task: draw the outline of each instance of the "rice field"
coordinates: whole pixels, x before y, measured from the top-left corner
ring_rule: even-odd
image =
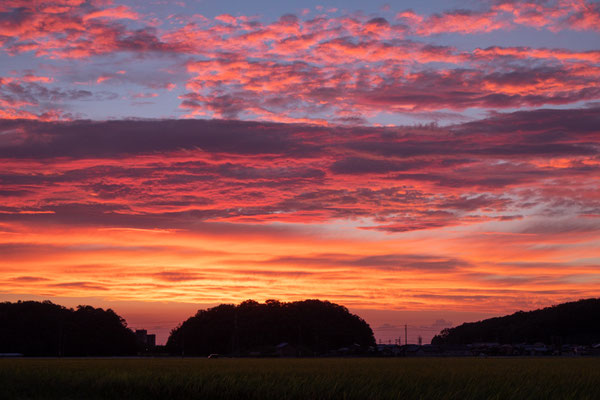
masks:
[[[600,358],[397,358],[393,359],[373,358],[317,359],[225,359],[163,358],[87,359],[0,359],[0,399],[219,399],[403,399],[600,399]]]

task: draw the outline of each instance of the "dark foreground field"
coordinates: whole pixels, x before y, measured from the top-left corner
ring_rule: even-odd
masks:
[[[0,399],[277,399],[506,399],[600,399],[600,358],[564,358],[492,359],[468,358],[456,359],[435,358],[427,359],[170,359],[0,359]]]

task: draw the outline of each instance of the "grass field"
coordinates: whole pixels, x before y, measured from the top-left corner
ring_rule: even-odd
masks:
[[[421,399],[600,399],[600,358],[484,358],[355,359],[173,359],[0,359],[0,399],[185,399]]]

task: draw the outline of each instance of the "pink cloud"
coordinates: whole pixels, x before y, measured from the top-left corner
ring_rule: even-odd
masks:
[[[507,21],[501,20],[496,12],[474,12],[466,10],[458,10],[460,11],[447,12],[440,14],[435,14],[422,20],[408,16],[410,21],[417,22],[416,33],[420,35],[426,36],[443,33],[456,33],[467,34],[489,32],[502,29],[506,29],[510,27]]]
[[[221,22],[228,24],[235,25],[237,24],[237,22],[236,18],[228,14],[223,14],[216,16],[214,19]]]
[[[83,16],[83,20],[86,21],[90,19],[97,18],[120,19],[128,19],[135,20],[139,19],[139,14],[130,9],[129,7],[121,5],[113,8],[101,9],[90,13]]]
[[[143,99],[154,98],[158,97],[158,93],[135,93],[130,96],[134,99]]]
[[[283,122],[342,123],[365,123],[383,113],[397,114],[506,108],[564,105],[600,99],[600,69],[598,52],[526,47],[493,47],[468,51],[416,41],[418,37],[449,33],[475,34],[513,28],[521,24],[531,23],[541,28],[558,29],[592,25],[598,7],[583,0],[569,4],[562,2],[503,2],[482,10],[454,10],[431,15],[421,15],[409,10],[398,13],[394,21],[379,17],[373,18],[359,15],[327,16],[305,20],[289,13],[272,22],[265,23],[256,18],[223,14],[211,20],[194,16],[185,20],[185,24],[159,30],[139,18],[138,30],[113,19],[120,16],[133,17],[132,10],[124,6],[97,5],[94,9],[77,2],[66,2],[46,12],[44,3],[9,3],[10,17],[3,20],[1,28],[7,37],[3,49],[12,54],[33,51],[38,57],[57,58],[85,58],[121,52],[137,53],[176,54],[186,57],[187,72],[191,75],[183,85],[188,91],[180,95],[182,109],[190,116],[198,115],[231,118],[257,119]],[[109,79],[133,81],[136,77],[118,78],[121,73],[108,72],[94,78],[99,84]],[[172,90],[178,84],[169,79],[145,86]]]

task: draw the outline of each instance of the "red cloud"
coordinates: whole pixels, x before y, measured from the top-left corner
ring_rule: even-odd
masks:
[[[178,120],[64,121],[74,117],[64,111],[75,101],[124,98],[128,95],[61,87],[66,75],[25,71],[0,78],[0,269],[5,273],[0,283],[14,293],[109,296],[113,298],[219,302],[268,297],[326,297],[349,304],[394,307],[398,304],[418,308],[444,307],[499,309],[597,293],[597,247],[600,194],[597,187],[600,133],[597,106],[575,109],[573,104],[600,99],[600,57],[598,51],[496,46],[470,51],[434,45],[435,35],[484,33],[529,26],[546,30],[598,30],[598,4],[582,1],[495,2],[478,10],[453,10],[427,16],[405,10],[394,19],[343,13],[304,19],[288,14],[271,23],[244,16],[171,16],[167,25],[109,1],[5,1],[0,4],[0,47],[9,54],[28,52],[40,58],[88,58],[92,69],[77,80],[139,84],[127,94],[133,99],[159,97],[158,89],[187,88],[179,97],[188,114],[279,121],[285,124],[228,120]],[[487,118],[441,128],[434,125],[382,128],[359,126],[380,113],[404,113],[466,121],[451,110],[495,109]],[[165,59],[167,54],[179,68],[153,70],[151,75],[139,74],[135,63],[150,57]],[[499,114],[497,109],[546,105],[569,105],[568,109],[545,109]],[[370,288],[356,294],[356,286]]]
[[[589,216],[597,209],[598,193],[584,189],[591,183],[590,171],[598,167],[598,109],[544,110],[506,114],[449,128],[430,128],[419,130],[404,128],[323,128],[314,126],[249,123],[229,121],[152,121],[77,122],[58,124],[4,121],[0,156],[6,171],[1,177],[5,200],[0,220],[28,220],[136,228],[195,229],[193,221],[232,221],[244,223],[287,222],[309,222],[369,218],[362,227],[392,232],[401,232],[496,221],[517,221],[514,216],[535,212],[544,203],[547,212],[558,213],[563,209],[576,215]],[[23,171],[36,170],[38,163],[44,166],[46,174],[34,174]],[[570,191],[559,191],[547,182],[569,186]]]
[[[596,182],[599,163],[600,113],[598,107],[566,110],[552,109],[510,113],[448,127],[332,127],[215,120],[140,120],[52,122],[0,120],[0,178],[1,284],[11,292],[151,300],[172,299],[228,301],[260,296],[328,297],[367,307],[390,307],[399,301],[424,310],[434,307],[509,307],[541,298],[592,295],[597,288],[596,258],[600,196]],[[371,288],[356,295],[352,289],[359,285]]]

